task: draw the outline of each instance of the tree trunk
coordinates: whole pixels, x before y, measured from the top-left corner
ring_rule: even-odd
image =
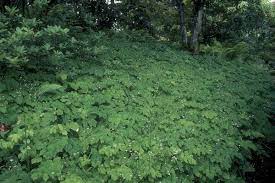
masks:
[[[180,30],[181,42],[184,47],[186,47],[188,42],[187,41],[186,25],[185,24],[185,8],[183,0],[175,0],[178,11],[180,20]]]
[[[22,0],[21,5],[22,11],[22,15],[25,16],[25,13],[27,5],[27,1],[26,0]]]
[[[113,20],[112,19],[113,22],[113,24],[116,18],[116,12],[117,14],[116,9],[115,1],[113,0],[111,0],[111,16]]]
[[[114,4],[114,0],[111,0],[111,5],[114,6],[115,2]]]
[[[202,28],[203,12],[205,1],[206,0],[194,0],[194,12],[193,25],[192,36],[190,42],[190,46],[193,52],[196,53],[199,51],[199,36],[201,32]]]

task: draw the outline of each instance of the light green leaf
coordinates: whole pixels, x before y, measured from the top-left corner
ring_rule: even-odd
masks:
[[[45,83],[47,84],[42,84],[39,89],[38,91],[38,95],[43,95],[48,94],[52,93],[50,94],[57,93],[59,91],[63,91],[64,89],[61,85],[55,84],[51,84]]]

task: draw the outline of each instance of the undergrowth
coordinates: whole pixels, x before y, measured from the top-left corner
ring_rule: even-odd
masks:
[[[50,65],[34,71],[15,68],[6,68],[0,74],[0,123],[5,125],[7,129],[0,132],[0,152],[1,170],[0,181],[8,183],[15,182],[62,182],[66,183],[99,182],[243,182],[245,171],[253,171],[253,167],[249,162],[252,152],[264,153],[261,146],[262,140],[271,133],[267,119],[270,82],[265,66],[245,61],[228,61],[209,56],[193,56],[159,42],[130,40],[128,35],[116,34],[111,37],[104,36],[93,50],[97,57],[86,59],[80,55],[74,58],[66,58],[55,65]],[[87,41],[88,35],[83,35]]]

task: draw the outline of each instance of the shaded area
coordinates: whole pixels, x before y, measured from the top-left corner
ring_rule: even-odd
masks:
[[[253,164],[255,165],[255,172],[249,173],[248,173],[246,178],[248,183],[265,183],[274,182],[275,180],[275,143],[274,141],[267,144],[266,147],[269,153],[269,157],[263,157],[255,156],[253,160]]]

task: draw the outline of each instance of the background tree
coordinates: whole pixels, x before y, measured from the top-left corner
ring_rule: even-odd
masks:
[[[189,47],[193,52],[199,52],[199,43],[209,44],[216,40],[223,42],[239,42],[243,41],[254,46],[260,46],[260,42],[268,33],[269,27],[267,17],[263,11],[262,1],[258,0],[232,0],[226,0],[222,3],[218,0],[149,0],[134,1],[130,0],[115,1],[95,0],[52,0],[48,1],[44,0],[2,0],[0,6],[1,12],[5,11],[4,6],[16,6],[24,16],[37,17],[51,24],[57,23],[62,24],[62,22],[74,26],[82,27],[81,30],[92,29],[96,30],[109,29],[116,29],[123,30],[127,29],[132,30],[142,30],[147,31],[153,36],[157,38],[181,43],[185,48]]]
[[[185,15],[185,5],[183,1],[181,0],[175,0],[177,8],[178,8],[180,24],[180,28],[181,40],[183,46],[186,47],[188,44],[188,40],[186,28]]]

